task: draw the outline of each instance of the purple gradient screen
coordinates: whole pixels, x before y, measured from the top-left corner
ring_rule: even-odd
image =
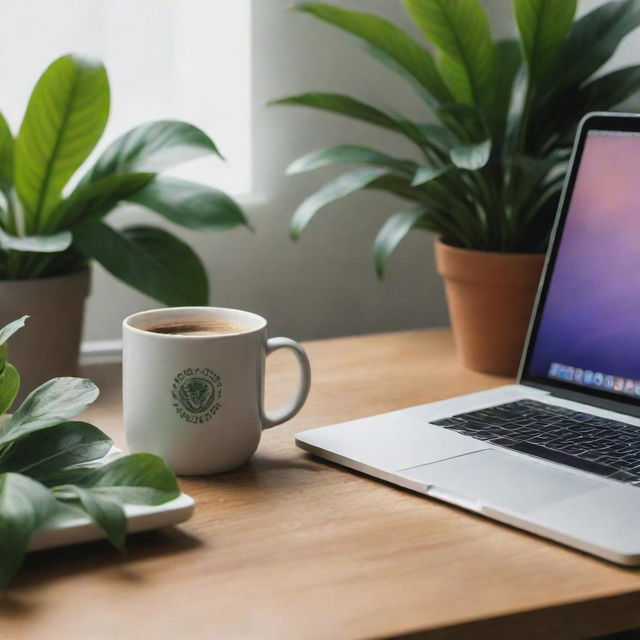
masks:
[[[590,132],[586,139],[554,268],[529,365],[529,374],[548,378],[551,362],[640,381],[640,136],[632,133],[604,132]]]

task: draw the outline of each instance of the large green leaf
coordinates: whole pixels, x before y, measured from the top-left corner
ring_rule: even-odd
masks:
[[[640,25],[640,0],[614,0],[600,6],[578,19],[574,24],[570,34],[560,51],[555,65],[549,76],[548,94],[551,94],[567,87],[576,87],[586,80],[612,57],[622,39]]]
[[[581,86],[576,92],[575,101],[581,113],[587,113],[591,111],[601,111],[608,110],[620,104],[640,91],[640,64],[635,66],[625,67],[601,76]]]
[[[290,223],[290,232],[292,239],[297,239],[318,210],[332,202],[364,188],[379,178],[388,174],[388,170],[383,168],[362,168],[344,174],[328,183],[305,200],[297,209]]]
[[[179,496],[180,492],[175,476],[166,463],[160,458],[154,455],[146,453],[138,453],[119,457],[107,464],[86,472],[73,483],[84,488],[89,488],[104,496],[116,499],[127,504],[134,504],[155,505],[164,503]]]
[[[311,14],[317,18],[334,25],[365,41],[369,46],[377,49],[405,70],[422,87],[433,103],[448,102],[452,97],[437,68],[430,52],[415,41],[409,34],[390,22],[376,15],[344,10],[332,5],[312,2],[303,2],[295,7],[297,10]]]
[[[14,158],[14,139],[8,124],[2,113],[0,113],[0,191],[4,194],[6,198],[9,198],[13,184]]]
[[[0,474],[0,591],[4,590],[22,563],[30,537],[44,522],[55,506],[55,501],[50,491],[39,483],[25,476],[13,473]]]
[[[479,143],[488,138],[489,134],[486,124],[486,119],[480,110],[474,105],[459,103],[452,103],[434,110],[442,123],[457,139],[456,144],[460,142],[469,143]]]
[[[450,153],[451,160],[456,167],[471,171],[475,171],[484,167],[489,160],[491,152],[492,145],[490,140],[486,140],[478,144],[472,145],[461,145],[453,148]]]
[[[461,102],[474,102],[477,106],[486,102],[494,65],[494,47],[487,17],[479,0],[405,0],[405,5],[413,20],[426,38],[434,43],[440,54],[439,62],[443,77],[455,98]]]
[[[384,191],[413,202],[428,204],[433,205],[438,198],[434,191],[428,188],[433,186],[431,182],[425,185],[413,186],[413,178],[403,176],[396,174],[386,174],[374,179],[363,188],[367,189]]]
[[[428,141],[429,145],[438,149],[448,155],[450,148],[455,145],[457,141],[455,136],[450,130],[439,124],[435,123],[423,123],[416,126],[421,136]]]
[[[0,417],[11,407],[20,387],[20,377],[15,367],[9,363],[4,363],[0,376]],[[3,467],[0,460],[0,468]]]
[[[13,321],[4,327],[0,328],[0,345],[6,343],[12,335],[13,335],[18,331],[25,326],[26,322],[29,317],[28,315],[25,315],[20,318]]]
[[[423,205],[418,205],[409,209],[397,213],[390,217],[381,229],[376,238],[373,249],[374,261],[376,272],[379,278],[382,278],[389,258],[402,240],[407,234],[428,212],[429,208]]]
[[[70,247],[72,243],[72,234],[68,231],[63,231],[50,235],[14,236],[7,233],[0,229],[0,249],[7,251],[34,252],[35,253],[56,253],[64,251]]]
[[[563,92],[554,101],[548,101],[538,113],[537,117],[541,124],[536,129],[531,141],[537,143],[540,149],[551,144],[555,147],[572,147],[580,116],[592,111],[606,111],[618,106],[626,100],[640,93],[640,64],[615,70],[586,83],[579,87]]]
[[[493,97],[491,106],[486,112],[487,125],[492,136],[493,144],[502,148],[511,101],[517,75],[522,63],[522,56],[519,44],[516,40],[504,40],[496,43],[495,52],[497,62],[493,78],[494,87],[492,93]]]
[[[427,183],[441,176],[447,172],[452,168],[450,164],[445,166],[438,167],[430,166],[425,166],[419,167],[414,176],[412,181],[411,186],[416,187]]]
[[[406,123],[380,109],[347,95],[341,94],[321,92],[312,92],[291,96],[270,102],[271,105],[302,106],[319,109],[369,123],[407,136],[413,141],[420,141],[422,137],[419,130],[407,127]]]
[[[81,182],[82,185],[114,174],[159,172],[183,162],[210,154],[220,155],[214,143],[204,132],[194,125],[180,121],[165,120],[147,123],[136,127],[115,140],[102,154]]]
[[[127,197],[127,201],[141,205],[156,212],[178,225],[196,230],[213,231],[222,231],[248,224],[243,212],[234,200],[220,190],[204,185],[164,176],[156,176],[153,180]]]
[[[530,78],[536,84],[553,65],[558,52],[567,38],[573,22],[577,4],[577,0],[512,0]]]
[[[98,219],[103,217],[111,211],[122,201],[134,194],[150,181],[157,174],[151,173],[133,173],[127,174],[110,175],[83,186],[78,186],[71,195],[62,201],[50,214],[48,228],[52,230],[58,228],[68,228],[87,219]]]
[[[296,160],[287,169],[287,175],[293,175],[314,170],[334,164],[365,164],[381,166],[412,173],[416,171],[417,165],[414,161],[398,159],[381,152],[365,147],[354,145],[338,145],[315,151]]]
[[[24,474],[39,480],[44,479],[53,473],[72,465],[94,461],[102,458],[108,453],[112,445],[111,439],[98,428],[85,422],[73,421],[58,424],[47,429],[30,433],[13,442],[5,453],[0,456],[0,472],[14,472]]]
[[[31,392],[21,405],[8,421],[0,432],[0,445],[12,442],[30,433],[56,425],[66,421],[76,416],[94,402],[99,395],[99,391],[95,384],[87,379],[68,377],[61,377],[50,380]]]
[[[27,233],[39,231],[48,214],[58,202],[63,187],[88,156],[101,136],[107,121],[109,110],[109,86],[106,72],[102,64],[94,60],[67,54],[53,62],[44,73],[33,90],[15,145],[15,187],[25,208]]]
[[[92,469],[78,469],[66,475],[74,484],[65,484],[54,487],[53,491],[59,501],[77,504],[102,528],[116,547],[122,548],[126,531],[126,519],[121,504],[158,505],[178,497],[180,492],[175,476],[166,463],[160,458],[150,454],[140,453],[120,457],[105,465]]]
[[[170,306],[202,306],[208,303],[208,286],[207,275],[197,255],[184,243],[162,229],[146,226],[129,227],[118,231],[99,221],[87,221],[74,228],[75,245],[85,256],[94,258],[114,276],[145,294]]]
[[[97,525],[102,528],[111,543],[119,550],[123,550],[127,529],[127,519],[123,508],[117,498],[104,495],[97,491],[72,485],[64,485],[54,488],[53,492],[57,500],[64,503],[69,503],[79,507],[86,512]]]
[[[29,316],[26,315],[10,323],[4,327],[0,328],[0,373],[2,372],[6,362],[8,350],[7,347],[7,342],[11,336],[24,326]],[[0,411],[0,416],[2,415]]]

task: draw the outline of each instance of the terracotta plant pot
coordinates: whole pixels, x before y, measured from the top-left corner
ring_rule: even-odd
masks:
[[[544,254],[510,254],[461,249],[437,240],[435,244],[436,263],[438,272],[444,279],[449,310],[456,346],[460,357],[465,366],[477,371],[491,374],[513,376],[517,372],[544,261]]]
[[[85,300],[89,292],[90,284],[89,270],[58,277],[30,280],[0,281],[0,327],[24,315],[30,315],[26,325],[9,340],[9,359],[17,368],[21,377],[21,388],[18,400],[22,399],[37,386],[54,377],[77,375],[80,345],[84,315]]]

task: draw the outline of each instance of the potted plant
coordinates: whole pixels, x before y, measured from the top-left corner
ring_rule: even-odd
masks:
[[[160,227],[139,224],[117,229],[107,224],[104,218],[122,202],[133,203],[154,212],[170,222],[193,230],[222,231],[248,223],[238,205],[228,196],[212,187],[162,175],[162,171],[179,163],[208,154],[220,155],[213,141],[201,129],[182,121],[159,121],[142,124],[112,142],[84,173],[72,180],[100,139],[109,116],[110,92],[106,70],[100,62],[70,53],[54,61],[41,76],[31,95],[21,126],[15,136],[0,113],[0,326],[25,313],[35,317],[30,327],[15,339],[13,354],[29,389],[55,375],[73,375],[77,363],[85,297],[89,289],[89,263],[94,259],[126,284],[167,305],[206,305],[208,300],[208,279],[200,259],[187,245]]]
[[[5,589],[21,565],[31,536],[53,519],[63,516],[65,504],[83,512],[100,527],[113,545],[119,549],[123,548],[127,531],[127,519],[123,508],[124,504],[157,505],[176,498],[180,492],[174,473],[161,458],[147,453],[112,455],[108,460],[103,460],[112,448],[112,440],[94,425],[72,419],[98,398],[99,390],[90,380],[68,377],[52,379],[31,392],[25,401],[10,415],[6,413],[11,408],[20,387],[20,377],[17,370],[7,359],[7,341],[26,323],[24,317],[0,329],[0,592]]]
[[[612,109],[640,89],[640,66],[629,67],[593,77],[611,57],[622,38],[640,24],[640,4],[635,0],[613,0],[575,20],[576,0],[511,0],[520,38],[494,41],[480,0],[405,0],[403,4],[418,30],[431,46],[426,47],[400,28],[378,15],[348,11],[324,3],[302,2],[294,8],[354,35],[379,62],[401,75],[426,103],[425,120],[413,121],[395,111],[374,106],[349,95],[322,92],[306,93],[277,100],[275,104],[306,106],[350,117],[394,132],[410,141],[417,153],[413,158],[399,158],[371,148],[346,143],[316,151],[294,162],[288,170],[289,175],[340,163],[366,165],[341,175],[304,201],[291,219],[291,235],[296,240],[318,210],[333,201],[363,189],[383,190],[407,200],[411,206],[390,216],[374,242],[375,269],[381,278],[391,253],[412,228],[436,233],[435,251],[438,270],[444,278],[454,334],[462,362],[478,371],[512,375],[517,367],[577,124],[585,112]]]

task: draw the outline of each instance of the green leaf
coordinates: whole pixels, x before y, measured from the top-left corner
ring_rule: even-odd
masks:
[[[7,342],[11,336],[24,326],[29,316],[25,315],[2,328],[0,328],[0,374],[3,370],[7,359],[8,348],[7,350]]]
[[[13,182],[14,160],[14,139],[8,124],[2,113],[0,113],[0,191],[4,194],[6,198],[10,198]]]
[[[574,100],[579,107],[579,112],[584,114],[593,111],[608,110],[620,104],[640,91],[640,65],[636,65],[622,68],[599,77],[592,81],[585,84],[577,91]]]
[[[6,412],[11,406],[20,388],[20,378],[18,373],[14,366],[9,363],[5,363],[0,374],[0,416]],[[0,461],[0,469],[2,466],[1,459]]]
[[[427,183],[439,177],[451,169],[451,166],[437,167],[427,166],[423,166],[416,171],[411,186],[416,187]]]
[[[482,142],[487,138],[489,134],[486,127],[486,122],[484,117],[480,110],[473,105],[458,103],[453,103],[439,108],[435,110],[438,117],[445,127],[455,135],[458,140],[467,143],[478,143]]]
[[[510,102],[507,114],[505,126],[505,135],[503,143],[506,150],[506,155],[510,156],[518,152],[518,146],[521,138],[526,130],[526,123],[524,117],[529,89],[529,80],[526,66],[521,66],[514,79],[510,98]]]
[[[94,383],[87,379],[68,377],[60,377],[48,381],[29,394],[22,404],[7,422],[0,432],[0,444],[6,444],[35,431],[54,426],[74,417],[80,413],[95,401],[99,394],[99,390]]]
[[[4,327],[0,329],[0,345],[5,344],[9,339],[13,335],[20,329],[25,326],[26,322],[29,317],[28,315],[25,315],[20,318],[10,323]]]
[[[456,138],[449,130],[441,125],[434,123],[422,123],[417,126],[421,136],[429,142],[431,146],[435,147],[448,154],[450,148],[456,144]]]
[[[154,455],[146,453],[138,453],[119,457],[107,464],[85,472],[82,476],[77,478],[75,484],[84,488],[89,488],[104,496],[116,499],[127,504],[158,505],[180,496],[180,491],[174,473],[162,459]]]
[[[24,206],[28,233],[39,231],[48,214],[57,205],[63,187],[89,155],[102,134],[108,118],[109,108],[109,86],[106,72],[102,64],[94,60],[73,55],[66,55],[53,62],[43,74],[33,90],[15,145],[15,187]]]
[[[233,199],[221,191],[208,186],[165,176],[156,176],[153,180],[127,197],[127,201],[141,205],[163,216],[175,224],[192,229],[207,231],[224,231],[242,225],[249,225],[243,212]]]
[[[36,253],[56,253],[64,251],[72,245],[72,234],[68,231],[64,231],[49,235],[15,236],[11,235],[0,229],[0,249],[7,251],[33,252]]]
[[[493,71],[494,57],[494,49],[488,20],[479,0],[405,0],[405,5],[411,17],[426,38],[434,43],[440,54],[439,63],[443,78],[456,99],[461,102],[472,102],[479,105],[486,101],[488,89]]]
[[[527,65],[532,82],[537,82],[553,65],[559,51],[566,39],[571,28],[576,10],[577,0],[512,0]]]
[[[0,474],[0,544],[0,592],[6,588],[22,563],[30,537],[44,522],[56,505],[52,493],[39,483],[25,476],[12,473]]]
[[[297,209],[290,223],[290,232],[292,239],[298,239],[301,233],[318,210],[332,202],[364,188],[378,178],[388,174],[388,170],[381,168],[363,168],[346,173],[328,183],[304,201]]]
[[[450,101],[452,97],[437,68],[430,52],[419,44],[407,33],[387,20],[372,14],[349,11],[327,4],[311,2],[304,2],[294,7],[299,11],[308,13],[349,33],[365,41],[369,47],[375,48],[402,68],[422,87],[433,104]]]
[[[317,92],[312,92],[291,96],[270,102],[269,105],[302,106],[323,110],[355,119],[406,135],[408,135],[404,127],[400,125],[396,119],[387,113],[350,96],[342,94]]]
[[[493,85],[491,108],[486,111],[487,124],[492,136],[494,143],[500,145],[505,135],[506,124],[517,74],[522,65],[522,56],[519,44],[514,40],[504,40],[496,43],[495,48],[496,60],[500,63],[495,65],[495,70],[493,78]]]
[[[375,241],[373,250],[375,267],[378,277],[382,279],[389,258],[402,240],[407,234],[428,212],[429,208],[423,205],[419,205],[409,209],[399,212],[389,218],[383,226],[377,236]]]
[[[90,489],[86,489],[72,485],[63,485],[53,490],[55,496],[58,501],[76,505],[86,512],[89,516],[105,533],[112,544],[119,550],[123,550],[127,531],[127,519],[123,508],[117,499]]]
[[[451,160],[455,166],[461,169],[472,171],[478,170],[484,167],[489,160],[492,146],[491,140],[486,140],[478,144],[472,145],[463,145],[455,147],[451,149],[450,156]]]
[[[179,121],[165,120],[147,123],[136,127],[115,140],[103,153],[92,168],[82,180],[81,186],[111,175],[131,173],[157,173],[181,163],[210,154],[220,155],[214,143],[202,130],[191,124]]]
[[[161,504],[180,496],[180,490],[174,474],[165,462],[160,458],[151,454],[140,453],[127,456],[122,456],[107,464],[93,469],[76,469],[75,473],[68,474],[74,485],[64,484],[53,489],[57,499],[67,503],[79,501],[80,505],[98,525],[104,529],[112,543],[118,548],[122,548],[126,531],[126,520],[121,504],[132,504],[155,505]]]
[[[79,186],[51,212],[48,229],[62,228],[68,228],[87,219],[100,219],[109,213],[122,201],[134,194],[150,181],[157,174],[151,173],[133,173],[127,174],[107,176],[84,186]]]
[[[166,231],[155,227],[137,226],[116,230],[99,221],[87,221],[74,228],[75,245],[84,255],[95,259],[114,276],[145,294],[170,306],[205,306],[208,301],[208,282],[205,270],[196,254],[184,243]]]
[[[417,166],[415,162],[407,160],[400,160],[381,152],[365,147],[354,145],[338,145],[315,151],[296,160],[287,169],[287,175],[293,175],[314,170],[337,163],[346,164],[365,164],[381,166],[407,172],[415,172]]]
[[[561,88],[580,85],[605,64],[613,55],[622,39],[640,25],[640,0],[613,0],[598,7],[575,21],[570,34],[559,53],[554,69],[550,75],[549,92],[557,92]]]
[[[103,458],[112,447],[112,440],[98,428],[85,422],[71,421],[55,425],[48,429],[32,432],[14,441],[0,457],[0,471],[21,473],[39,480],[44,480],[53,473],[72,465],[94,461]]]
[[[434,98],[419,83],[414,76],[387,54],[381,50],[367,42],[363,40],[362,47],[366,53],[395,73],[407,80],[427,105],[434,104]]]
[[[640,91],[640,65],[620,69],[601,76],[578,87],[562,92],[552,101],[548,101],[538,113],[537,118],[542,124],[536,128],[535,139],[541,146],[551,140],[555,146],[572,147],[580,116],[592,111],[606,111],[616,107]]]
[[[431,186],[431,183],[417,187],[412,186],[412,178],[408,178],[395,174],[386,174],[375,179],[364,187],[365,189],[385,191],[399,197],[415,202],[427,204],[434,204],[434,195],[426,189]]]

